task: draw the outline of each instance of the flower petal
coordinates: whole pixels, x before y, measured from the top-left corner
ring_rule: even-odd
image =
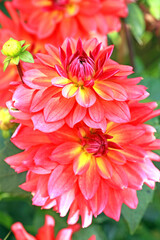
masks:
[[[57,162],[61,164],[67,164],[71,163],[76,156],[81,152],[82,148],[83,147],[79,144],[74,142],[66,142],[56,147],[54,151],[51,153],[50,158],[53,161]]]
[[[54,77],[51,81],[54,86],[61,87],[65,86],[67,84],[71,83],[71,80],[67,79],[69,78],[61,77]]]
[[[74,105],[75,101],[74,99],[67,99],[63,97],[59,98],[59,97],[55,98],[51,98],[48,102],[44,109],[44,115],[46,122],[52,122],[60,120],[67,116],[72,109]]]
[[[97,159],[96,157],[97,169],[102,178],[106,179],[111,178],[112,174],[112,166],[108,160],[106,159],[108,158],[102,157],[98,157]]]
[[[76,94],[78,90],[78,88],[75,84],[71,83],[69,84],[64,87],[63,87],[62,91],[62,95],[66,98],[70,98],[76,95]]]
[[[89,88],[85,87],[81,88],[80,86],[79,89],[76,95],[76,100],[82,107],[86,107],[87,108],[91,106],[95,103],[96,99],[95,93]]]
[[[100,181],[100,177],[98,173],[97,173],[95,160],[94,158],[90,161],[90,165],[87,171],[81,175],[79,177],[79,186],[82,193],[87,200],[92,198],[96,192],[99,186]]]
[[[73,163],[73,167],[74,173],[79,175],[86,171],[88,168],[89,167],[92,156],[92,155],[88,153],[83,151],[83,152],[80,153],[75,159]]]

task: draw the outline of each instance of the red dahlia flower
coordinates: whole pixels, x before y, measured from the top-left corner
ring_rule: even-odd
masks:
[[[52,35],[54,35],[55,40],[54,44],[57,45],[62,44],[62,43],[66,37],[83,38],[88,38],[94,34],[97,34],[102,36],[106,35],[109,31],[119,31],[121,26],[120,17],[126,17],[128,13],[126,1],[124,0],[63,0],[54,1],[52,0],[28,0],[23,3],[19,0],[13,0],[13,4],[20,12],[21,16],[23,19],[26,30],[34,34],[39,38],[42,39]]]
[[[130,113],[127,101],[144,99],[148,94],[145,86],[135,85],[140,82],[141,78],[126,78],[132,73],[132,67],[118,64],[110,59],[113,48],[113,45],[101,50],[101,44],[98,43],[96,39],[88,40],[82,44],[81,39],[77,43],[72,39],[65,41],[61,48],[58,49],[49,44],[45,46],[48,54],[38,54],[34,64],[30,64],[30,69],[24,72],[23,80],[25,84],[21,84],[14,93],[12,103],[9,103],[10,113],[22,122],[28,124],[31,118],[34,128],[46,132],[51,132],[56,130],[63,126],[65,122],[71,127],[82,120],[90,127],[95,128],[101,128],[104,132],[106,129],[106,120],[121,123],[126,122],[130,120]]]
[[[96,216],[103,212],[108,216],[118,221],[120,216],[122,202],[131,208],[136,208],[138,201],[136,194],[136,190],[141,190],[144,183],[154,189],[155,182],[160,180],[160,171],[153,165],[152,161],[159,161],[160,157],[150,150],[160,149],[160,140],[156,140],[154,136],[155,129],[152,126],[144,124],[143,122],[160,114],[160,110],[152,111],[156,107],[156,103],[147,103],[145,104],[132,101],[129,104],[131,111],[131,121],[127,123],[120,123],[108,122],[105,134],[99,129],[90,128],[82,123],[75,125],[74,128],[70,128],[66,125],[53,133],[44,133],[25,126],[19,126],[12,139],[13,143],[25,151],[10,157],[5,160],[8,164],[18,172],[28,171],[26,181],[20,188],[33,193],[33,204],[47,209],[53,207],[61,216],[65,216],[69,210],[68,223],[73,225],[77,222],[80,214],[82,221],[82,226],[86,227],[91,224],[93,215]]]
[[[31,45],[29,49],[32,53],[37,53],[38,51],[43,52],[45,52],[45,49],[43,47],[46,42],[48,42],[52,43],[53,41],[52,42],[53,37],[48,38],[41,40],[40,41],[37,37],[30,33],[26,31],[20,18],[18,14],[14,8],[13,7],[11,2],[5,2],[5,6],[10,15],[11,19],[7,16],[0,10],[0,23],[2,28],[0,28],[0,48],[1,50],[3,45],[8,39],[13,38],[20,41],[21,40],[26,40],[26,43]],[[3,70],[3,60],[6,58],[0,53],[0,74],[1,78],[0,85],[0,107],[6,107],[6,101],[10,100],[12,96],[12,93],[16,87],[20,82],[20,79],[17,72],[16,66],[10,64],[6,71],[4,73]]]
[[[45,218],[45,224],[38,230],[38,234],[35,237],[31,235],[27,232],[26,231],[23,226],[20,222],[14,223],[11,227],[11,229],[16,239],[17,240],[71,240],[72,238],[72,234],[80,228],[79,224],[77,224],[73,226],[68,227],[59,231],[56,237],[54,237],[54,230],[55,222],[52,216],[46,215]],[[95,236],[93,236],[88,240],[94,240],[96,239]]]

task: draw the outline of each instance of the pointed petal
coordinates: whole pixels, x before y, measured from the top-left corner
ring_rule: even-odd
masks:
[[[88,153],[83,151],[84,152],[82,152],[74,159],[73,166],[74,173],[80,175],[87,170],[90,164],[90,163],[92,156],[92,155]]]
[[[89,203],[94,216],[96,217],[100,214],[101,214],[105,207],[107,203],[108,199],[108,186],[105,182],[101,180],[98,188],[96,193],[95,194],[92,199],[89,200]]]
[[[97,99],[95,103],[95,104],[90,107],[89,110],[89,114],[93,121],[97,122],[101,122],[103,120],[104,116],[104,110],[102,105],[101,102],[100,103]]]
[[[54,151],[51,153],[50,158],[53,161],[55,161],[61,164],[67,164],[71,163],[76,156],[79,155],[82,149],[82,146],[80,144],[73,142],[67,142],[65,143],[64,143],[56,147]]]
[[[85,118],[83,120],[86,125],[92,128],[98,128],[102,129],[103,132],[105,132],[107,127],[107,123],[105,117],[101,122],[97,122],[99,123],[93,121],[89,115],[90,114],[86,114]]]
[[[82,88],[80,87],[76,95],[76,99],[79,104],[83,107],[86,107],[87,108],[91,106],[95,103],[96,99],[95,93],[89,88],[85,87]]]
[[[70,98],[76,95],[79,87],[78,88],[75,84],[71,83],[69,84],[64,87],[63,87],[62,91],[62,95],[66,98]]]
[[[112,166],[108,160],[106,159],[108,158],[102,157],[98,157],[97,159],[96,157],[97,169],[102,178],[106,179],[111,178],[112,174]]]
[[[72,109],[74,105],[75,101],[74,99],[67,99],[63,97],[59,98],[59,97],[55,98],[51,98],[47,104],[44,109],[44,115],[46,122],[52,122],[60,120],[67,116],[68,114]]]
[[[116,164],[121,165],[122,165],[126,163],[126,158],[122,153],[115,150],[116,151],[113,150],[109,150],[109,152],[107,154],[108,159]]]
[[[39,227],[38,234],[37,233],[36,237],[38,240],[42,240],[46,239],[49,240],[53,240],[54,238],[54,231],[55,221],[53,217],[49,215],[45,215],[45,222],[44,227],[43,225],[40,229]]]
[[[51,123],[47,123],[44,118],[44,116],[42,112],[39,112],[37,113],[32,116],[32,120],[34,125],[34,129],[37,129],[43,132],[47,132],[48,133],[53,132],[57,130],[63,126],[65,122],[64,121],[63,119],[59,120],[60,121],[55,121]]]
[[[119,192],[114,189],[110,188],[109,191],[109,196],[107,205],[105,209],[104,208],[104,213],[109,217],[115,219],[113,220],[119,221],[121,211],[122,201],[122,197]]]
[[[71,189],[73,186],[76,180],[76,178],[71,167],[68,167],[64,168],[63,166],[59,165],[53,170],[49,178],[48,185],[48,192],[51,199],[55,198],[59,196],[65,192]]]
[[[58,87],[62,87],[66,85],[67,84],[72,83],[71,80],[67,79],[69,78],[61,77],[55,77],[51,80],[52,84],[53,85]]]
[[[16,239],[19,240],[25,239],[26,240],[35,240],[37,239],[28,233],[26,231],[23,226],[20,222],[16,222],[18,223],[14,223],[11,227],[11,229]]]
[[[94,157],[90,162],[90,165],[87,171],[81,175],[79,177],[79,186],[82,193],[87,200],[92,198],[95,194],[99,186],[100,180],[99,174],[98,173],[96,169],[96,165]]]
[[[103,82],[98,82],[100,81],[94,83],[96,84],[94,84],[93,88],[98,95],[105,100],[109,101],[113,100],[114,96],[112,89],[104,84]]]
[[[130,111],[127,103],[125,102],[114,102],[116,101],[110,102],[104,102],[103,100],[104,108],[105,109],[106,109],[105,113],[105,117],[111,121],[118,123],[122,123],[129,122],[131,117],[130,115]]]
[[[69,125],[72,129],[74,125],[79,122],[85,117],[86,113],[86,108],[85,108],[81,106],[76,104],[76,105],[71,111],[68,115],[65,120],[68,125]]]

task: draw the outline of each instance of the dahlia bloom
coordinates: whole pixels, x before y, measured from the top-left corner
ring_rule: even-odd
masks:
[[[42,39],[52,35],[54,35],[55,39],[54,45],[62,44],[62,43],[66,37],[83,38],[90,38],[93,34],[97,34],[103,36],[112,31],[119,31],[121,27],[120,17],[124,18],[128,15],[127,2],[124,0],[111,0],[113,1],[105,0],[61,0],[57,1],[49,0],[27,0],[22,4],[20,0],[13,0],[13,4],[20,12],[22,18],[23,18],[25,29],[38,37],[38,38]]]
[[[119,123],[128,122],[130,119],[130,113],[127,100],[140,100],[146,98],[148,94],[145,87],[141,85],[135,85],[141,81],[140,77],[127,79],[127,76],[133,73],[132,67],[121,65],[110,59],[111,54],[113,50],[113,46],[109,46],[101,50],[101,44],[95,39],[86,41],[82,44],[81,40],[76,41],[72,39],[67,39],[59,50],[50,44],[46,45],[47,54],[38,53],[34,64],[27,64],[23,79],[25,84],[19,86],[13,94],[12,102],[7,103],[11,113],[19,122],[32,126],[33,123],[35,129],[46,132],[51,132],[57,130],[66,123],[71,127],[82,120],[90,127],[95,128],[100,128],[104,131],[106,130],[107,120],[113,121]]]
[[[52,208],[61,214],[59,216],[65,216],[69,210],[68,224],[76,224],[80,215],[82,220],[82,227],[86,227],[92,223],[92,215],[96,217],[102,212],[108,216],[118,221],[120,217],[122,203],[133,209],[137,207],[138,201],[136,191],[141,190],[144,183],[154,189],[155,182],[160,180],[160,171],[153,165],[152,161],[160,161],[160,157],[151,150],[160,149],[160,140],[156,140],[154,135],[155,129],[151,126],[143,123],[156,116],[160,115],[160,110],[152,111],[157,106],[156,103],[139,103],[136,101],[130,101],[129,105],[131,113],[131,122],[121,123],[108,122],[106,131],[104,133],[99,129],[90,128],[82,122],[78,123],[72,129],[66,125],[52,133],[44,133],[22,125],[18,127],[12,138],[12,142],[18,147],[26,151],[9,157],[5,161],[18,172],[28,171],[26,181],[20,187],[25,190],[31,192],[33,196],[33,204],[46,209]]]
[[[59,231],[56,237],[54,235],[54,231],[55,221],[53,217],[49,215],[46,215],[45,218],[45,224],[39,229],[37,234],[35,237],[31,235],[27,232],[26,231],[21,223],[19,222],[14,223],[11,227],[11,229],[16,239],[17,240],[23,240],[21,239],[30,240],[71,240],[72,238],[72,234],[76,231],[80,229],[80,225],[78,224],[66,228]],[[89,240],[96,240],[95,236],[93,236],[88,239]]]
[[[30,33],[26,31],[20,18],[18,14],[14,8],[13,7],[11,2],[5,2],[5,6],[7,10],[11,17],[12,18],[7,17],[0,9],[0,23],[2,28],[0,28],[0,48],[1,50],[3,45],[8,39],[12,38],[11,37],[20,41],[21,40],[26,40],[26,43],[31,45],[29,49],[33,54],[39,51],[41,52],[45,52],[44,47],[43,49],[44,43],[48,42],[52,43],[52,38],[51,37],[46,39],[40,40],[37,37]],[[0,74],[1,78],[0,85],[0,107],[6,107],[6,101],[10,100],[12,96],[13,92],[17,86],[21,82],[18,74],[16,66],[11,64],[9,66],[5,72],[3,72],[3,62],[5,58],[0,51]]]

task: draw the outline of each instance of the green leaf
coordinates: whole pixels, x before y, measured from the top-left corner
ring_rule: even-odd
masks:
[[[21,51],[23,52],[31,45],[29,44],[26,45],[21,48]]]
[[[8,61],[4,63],[3,69],[4,73],[10,63],[10,61]]]
[[[1,145],[0,156],[0,192],[10,193],[17,194],[17,193],[23,195],[26,193],[18,187],[18,186],[24,182],[25,182],[25,177],[26,173],[21,173],[17,174],[13,169],[11,169],[9,165],[4,162],[4,159],[9,156],[13,155],[21,151],[11,143],[9,139],[5,140],[0,135],[0,147]]]
[[[3,62],[3,63],[7,62],[11,60],[11,57],[9,56],[7,57],[6,57],[4,61]]]
[[[14,63],[12,64],[18,65],[20,60],[20,57],[18,55],[17,57],[11,58],[11,63]]]
[[[148,186],[144,185],[143,190],[139,191],[138,190],[137,196],[138,194],[139,203],[137,208],[135,209],[134,210],[129,208],[125,205],[122,206],[122,214],[128,224],[131,235],[132,234],[134,233],[140,223],[143,216],[147,208],[149,203],[151,202],[153,197],[154,191],[149,188]]]
[[[158,20],[160,20],[160,1],[158,0],[147,0],[147,2],[149,6],[151,14]]]
[[[22,46],[25,42],[25,40],[20,40],[22,41],[19,41],[21,45]]]
[[[107,237],[104,232],[101,226],[99,225],[93,224],[88,227],[89,228],[82,229],[74,234],[72,239],[75,240],[87,240],[93,235],[97,236],[96,237],[96,240],[107,240]]]
[[[13,220],[12,217],[10,217],[8,213],[0,211],[0,224],[8,229],[10,229],[11,225],[13,224]]]
[[[25,52],[22,52],[19,56],[22,61],[30,63],[34,63],[34,61],[33,57],[31,53],[27,51],[23,51]]]
[[[138,42],[140,44],[142,44],[141,38],[144,32],[145,28],[145,23],[143,13],[140,8],[139,8],[137,4],[133,3],[128,5],[129,10],[129,14],[127,18],[126,19],[126,23],[130,25],[131,31],[135,38]]]

